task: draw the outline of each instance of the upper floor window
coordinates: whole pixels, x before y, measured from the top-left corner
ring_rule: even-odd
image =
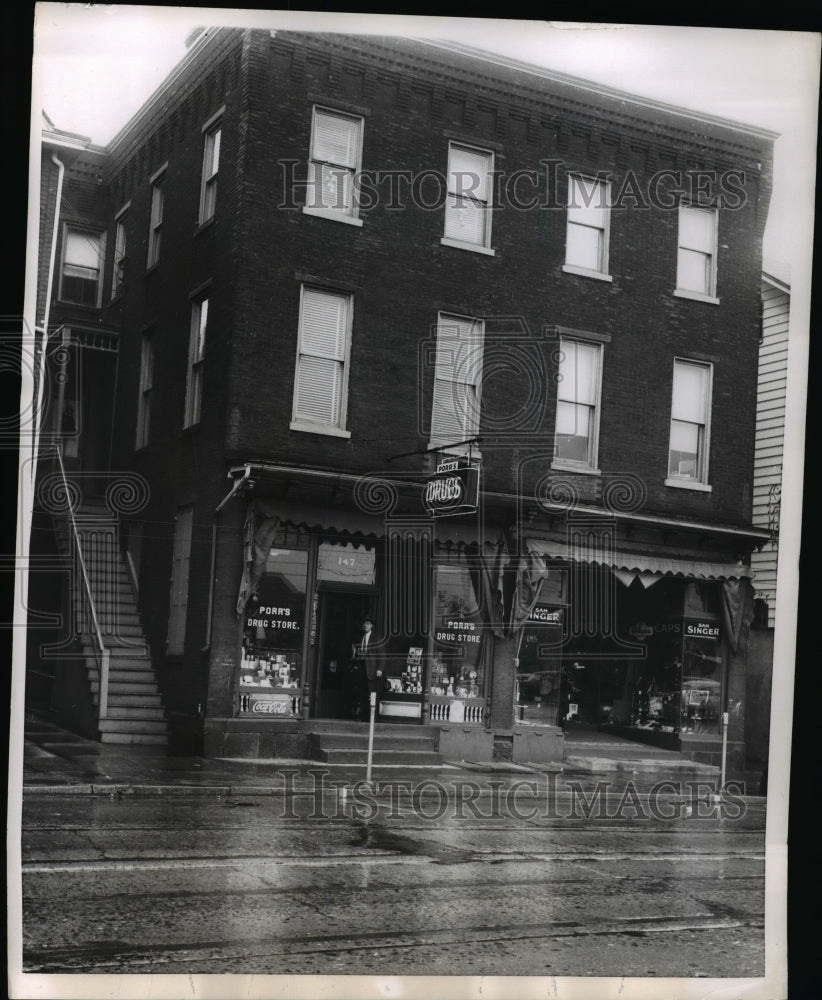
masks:
[[[204,150],[200,205],[199,222],[203,223],[211,219],[215,213],[218,174],[220,155],[222,125],[220,120],[213,120],[204,127]]]
[[[480,398],[484,335],[483,320],[440,313],[438,320],[430,438],[430,447],[455,446],[477,437],[480,427]]]
[[[104,258],[105,239],[103,233],[90,231],[67,225],[64,229],[63,254],[59,296],[61,300],[93,307],[99,307],[101,299],[102,281],[102,262]]]
[[[672,404],[667,485],[700,486],[708,483],[708,453],[710,430],[712,366],[709,364],[676,359],[674,363]]]
[[[313,113],[307,195],[305,210],[349,221],[357,221],[358,212],[356,184],[361,158],[363,119],[326,109],[315,107]]]
[[[596,471],[598,451],[602,345],[563,338],[560,342],[560,358],[554,450],[554,465]]]
[[[448,191],[445,218],[444,241],[473,249],[490,248],[491,218],[491,180],[493,165],[493,153],[451,142],[449,146],[448,171]]]
[[[162,229],[164,209],[164,199],[165,171],[163,170],[154,176],[151,183],[151,207],[148,249],[147,269],[158,263],[160,256]]]
[[[209,299],[204,296],[194,300],[192,303],[184,421],[184,428],[199,423],[201,414],[203,383],[203,371],[208,321]]]
[[[137,419],[135,448],[139,449],[147,446],[149,438],[151,403],[151,399],[153,384],[154,358],[154,343],[152,335],[148,333],[142,337],[139,388],[137,407]]]
[[[298,344],[291,429],[349,437],[350,433],[346,429],[347,390],[351,332],[352,296],[304,286],[301,291]]]
[[[610,218],[610,194],[607,182],[569,174],[565,269],[577,273],[581,273],[608,278],[608,253]]]
[[[127,241],[126,220],[127,208],[123,208],[117,215],[115,221],[115,235],[111,290],[111,298],[114,299],[124,291],[127,247]]]
[[[679,211],[677,270],[677,291],[713,299],[716,293],[717,223],[717,211],[712,209],[689,206],[680,206]]]

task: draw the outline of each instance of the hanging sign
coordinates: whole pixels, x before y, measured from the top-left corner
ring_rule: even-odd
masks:
[[[690,637],[713,638],[719,638],[720,634],[720,628],[719,623],[715,622],[693,621],[685,621],[685,636]]]
[[[562,623],[562,615],[563,609],[542,605],[536,605],[529,614],[527,621],[530,624],[553,626],[560,626]]]
[[[430,515],[435,517],[472,513],[477,511],[479,492],[479,468],[475,466],[460,466],[454,461],[443,461],[438,467],[438,471],[429,478],[423,487],[422,498],[423,506]]]

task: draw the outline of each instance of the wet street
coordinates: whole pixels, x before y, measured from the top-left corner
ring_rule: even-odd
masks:
[[[752,977],[764,975],[764,799],[739,799],[728,808],[684,794],[648,795],[616,789],[593,800],[593,782],[547,787],[545,776],[532,776],[511,795],[511,783],[444,783],[422,786],[378,785],[372,795],[353,786],[344,800],[336,789],[313,794],[154,796],[44,795],[27,799],[22,816],[24,969],[33,973],[287,974]]]

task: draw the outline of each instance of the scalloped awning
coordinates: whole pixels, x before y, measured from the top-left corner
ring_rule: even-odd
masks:
[[[720,581],[753,577],[750,566],[739,563],[692,560],[673,557],[664,557],[634,552],[612,551],[606,555],[571,547],[569,543],[529,537],[526,541],[526,549],[545,558],[605,566],[610,568],[627,587],[638,577],[646,588],[666,576],[709,581]]]

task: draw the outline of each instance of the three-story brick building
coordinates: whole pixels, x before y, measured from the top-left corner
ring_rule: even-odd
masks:
[[[731,767],[742,770],[746,634],[752,602],[750,553],[766,536],[751,524],[762,236],[768,210],[773,133],[642,99],[461,47],[410,40],[220,28],[199,33],[179,68],[104,150],[90,151],[100,176],[70,176],[68,187],[89,199],[64,200],[52,329],[95,330],[117,342],[110,361],[93,358],[90,332],[74,338],[75,427],[60,407],[68,469],[101,473],[79,484],[93,497],[116,472],[131,476],[138,499],[116,505],[116,529],[164,711],[174,734],[195,733],[209,755],[290,756],[314,752],[316,733],[357,730],[350,666],[362,616],[373,615],[381,664],[377,708],[382,733],[419,728],[445,756],[534,760],[561,757],[563,724],[576,720],[714,761],[720,750],[722,713],[729,712]]]

